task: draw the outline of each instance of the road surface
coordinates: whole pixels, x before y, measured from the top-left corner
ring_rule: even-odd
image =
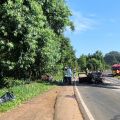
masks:
[[[84,101],[90,112],[95,120],[120,120],[120,80],[115,79],[110,77],[106,77],[105,80],[105,82],[108,84],[102,85],[95,85],[81,84],[77,86],[78,89]]]

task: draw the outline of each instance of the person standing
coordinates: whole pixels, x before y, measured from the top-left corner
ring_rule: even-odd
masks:
[[[67,69],[68,82],[68,84],[71,84],[72,80],[72,71],[70,67]]]
[[[65,83],[65,85],[68,81],[68,76],[67,67],[65,67],[64,70],[64,74],[63,83]]]

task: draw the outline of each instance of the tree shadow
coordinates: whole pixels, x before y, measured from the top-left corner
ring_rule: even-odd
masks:
[[[62,80],[57,81],[57,80],[48,81],[40,80],[36,82],[41,83],[43,83],[47,85],[52,85],[63,86],[64,85],[62,81]]]
[[[117,85],[109,83],[103,83],[99,84],[89,83],[85,82],[79,83],[79,81],[77,81],[76,84],[76,86],[83,86],[96,87],[100,88],[113,89],[120,89],[120,88],[115,87],[117,86],[120,86],[120,85]]]

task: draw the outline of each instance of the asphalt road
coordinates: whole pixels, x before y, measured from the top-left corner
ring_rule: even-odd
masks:
[[[77,86],[78,90],[79,90],[82,97],[85,103],[92,115],[95,120],[120,120],[120,81],[117,80],[113,78],[110,78],[106,77],[105,82],[108,84],[102,85],[95,85],[81,84]]]

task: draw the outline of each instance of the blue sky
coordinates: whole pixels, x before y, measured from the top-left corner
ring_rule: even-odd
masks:
[[[120,8],[120,0],[66,0],[69,7],[73,14],[73,15],[71,18],[71,19],[74,23],[75,27],[75,30],[76,31],[72,32],[68,29],[67,30],[65,33],[66,36],[70,38],[72,46],[73,46],[76,51],[76,56],[78,57],[83,54],[87,55],[89,53],[91,54],[98,50],[99,50],[105,54],[111,51],[120,51]]]

